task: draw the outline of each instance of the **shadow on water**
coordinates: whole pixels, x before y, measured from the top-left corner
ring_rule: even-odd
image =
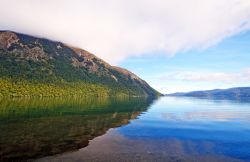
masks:
[[[75,150],[86,147],[91,139],[104,134],[108,129],[128,124],[130,120],[136,119],[138,115],[147,110],[153,99],[145,98],[35,98],[24,99],[16,98],[2,98],[0,101],[0,161],[25,161],[47,156]]]

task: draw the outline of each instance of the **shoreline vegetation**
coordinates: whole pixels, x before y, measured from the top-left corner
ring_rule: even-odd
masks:
[[[67,82],[55,83],[30,82],[25,80],[19,81],[13,81],[10,79],[0,79],[0,97],[57,97],[78,96],[95,96],[99,97],[112,96],[112,90],[107,87],[107,86],[99,84],[95,84],[78,82],[71,83]],[[118,96],[129,96],[124,93],[120,92],[114,95]]]
[[[112,89],[112,88],[102,84],[95,84],[80,82],[76,82],[72,83],[68,82],[54,83],[30,82],[25,80],[19,81],[13,81],[10,79],[4,79],[0,78],[0,97],[30,97],[28,98],[37,97],[157,97],[161,95],[152,96],[137,94],[133,92],[129,93],[125,91]]]

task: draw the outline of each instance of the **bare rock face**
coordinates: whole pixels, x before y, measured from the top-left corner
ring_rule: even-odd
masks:
[[[40,61],[41,60],[48,60],[49,58],[46,54],[42,48],[38,47],[33,47],[35,48],[27,48],[22,51],[24,52],[16,51],[14,52],[18,52],[24,57],[28,60]]]
[[[140,80],[140,78],[138,76],[131,72],[123,68],[118,67],[116,66],[112,66],[112,68],[120,73],[121,73],[126,76],[131,78],[134,79]]]
[[[12,44],[18,42],[19,40],[16,34],[12,32],[0,32],[0,48],[4,49],[8,49]]]
[[[69,47],[81,58],[79,59],[78,59],[74,57],[72,59],[73,65],[76,67],[87,67],[93,72],[100,72],[100,70],[106,71],[104,69],[114,70],[118,72],[127,77],[130,77],[131,79],[135,79],[139,81],[141,81],[141,79],[133,73],[123,68],[118,67],[116,66],[112,66],[103,60],[90,53],[89,52],[79,48],[73,47]],[[116,77],[113,75],[110,76],[115,80],[118,81]],[[103,67],[103,69],[100,69],[100,65],[104,66]],[[105,72],[108,73],[108,71]]]
[[[97,73],[95,72],[106,71],[103,69],[106,68],[108,68],[112,66],[110,65],[101,59],[96,57],[96,56],[92,54],[85,50],[78,48],[69,46],[77,55],[77,57],[74,57],[72,58],[73,66],[78,67],[83,67],[87,68],[92,72]],[[104,68],[100,68],[100,66],[101,64]]]
[[[18,37],[18,35],[12,32],[6,31],[1,32],[0,30],[0,49],[9,50],[9,52],[15,53],[17,57],[24,58],[27,60],[31,60],[38,61],[42,59],[47,59],[48,61],[48,57],[44,51],[40,46],[35,46],[31,48],[26,45],[23,44]],[[17,45],[21,48],[15,48],[11,49],[12,44],[13,45]]]

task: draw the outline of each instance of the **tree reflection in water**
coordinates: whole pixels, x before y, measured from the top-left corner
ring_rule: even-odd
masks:
[[[75,150],[87,146],[90,140],[105,133],[108,129],[128,124],[130,120],[134,119],[148,108],[153,101],[153,99],[147,98],[48,98],[10,99],[2,98],[0,102],[0,161],[25,161],[37,158]]]

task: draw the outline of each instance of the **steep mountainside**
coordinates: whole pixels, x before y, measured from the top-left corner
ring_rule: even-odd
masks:
[[[182,96],[199,97],[212,97],[229,98],[235,98],[250,97],[250,87],[235,87],[237,88],[222,89],[218,89],[203,91],[196,91],[184,93],[179,93],[169,94],[169,96]]]
[[[56,96],[79,95],[115,96],[119,95],[142,96],[152,96],[159,95],[159,93],[149,86],[146,82],[127,70],[117,67],[112,66],[88,52],[84,50],[66,45],[62,43],[11,32],[7,31],[2,31],[0,34],[0,96]]]

